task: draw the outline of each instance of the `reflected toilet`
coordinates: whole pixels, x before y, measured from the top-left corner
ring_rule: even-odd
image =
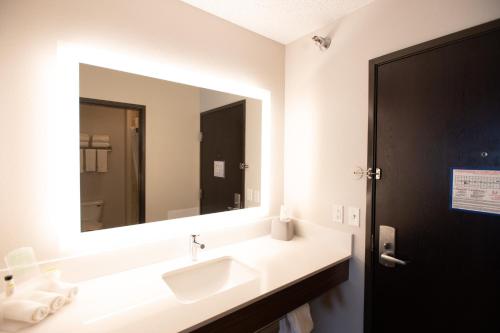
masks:
[[[99,230],[103,228],[101,220],[102,214],[102,209],[105,201],[99,200],[95,201],[89,201],[81,203],[81,211],[82,227],[83,231],[90,231]]]

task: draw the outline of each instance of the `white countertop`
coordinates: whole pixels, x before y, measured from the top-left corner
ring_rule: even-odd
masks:
[[[306,277],[351,258],[352,235],[317,226],[307,226],[308,231],[288,242],[271,239],[269,235],[210,250],[208,243],[207,249],[199,252],[199,262],[223,256],[230,256],[259,271],[261,276],[258,282],[245,288],[236,288],[191,304],[180,303],[162,279],[162,275],[168,271],[193,264],[187,256],[89,280],[79,283],[80,291],[75,301],[37,325],[22,330],[23,333],[56,333],[60,332],[83,333],[100,332],[98,333],[177,332],[186,330],[198,324],[279,290]]]

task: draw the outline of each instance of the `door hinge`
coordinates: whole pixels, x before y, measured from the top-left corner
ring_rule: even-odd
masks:
[[[239,165],[241,171],[242,170],[249,168],[249,165],[244,163],[245,162],[241,162]]]
[[[381,179],[382,171],[380,168],[375,168],[375,172],[372,168],[364,169],[360,167],[359,167],[354,171],[354,175],[358,178],[356,179],[362,179],[364,175],[365,176],[369,179],[373,179],[375,177],[376,181]]]
[[[371,252],[375,251],[374,250],[374,236],[375,235],[371,234],[371,239],[370,243],[371,241],[370,248]]]
[[[199,139],[198,137],[200,143],[201,142],[203,141],[203,132],[200,131],[199,134]]]
[[[375,172],[374,173],[372,168],[369,168],[368,170],[367,177],[368,179],[372,179],[374,175],[376,180],[380,180],[381,178],[382,172],[380,168],[375,168]]]

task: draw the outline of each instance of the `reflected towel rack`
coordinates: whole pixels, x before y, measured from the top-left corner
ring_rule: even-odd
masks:
[[[90,149],[101,150],[105,150],[111,152],[112,152],[112,147],[80,147],[80,149],[85,149],[83,150]]]
[[[111,152],[112,151],[112,147],[91,147],[90,149],[102,150],[106,150]]]

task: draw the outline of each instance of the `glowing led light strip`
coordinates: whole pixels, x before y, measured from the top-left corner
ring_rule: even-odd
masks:
[[[181,67],[177,65],[156,60],[146,56],[139,56],[97,49],[80,45],[58,42],[58,82],[57,107],[49,113],[49,141],[51,147],[59,147],[48,152],[52,167],[49,172],[50,183],[49,196],[56,203],[51,212],[51,219],[58,231],[60,249],[66,253],[109,249],[169,238],[197,231],[249,222],[269,215],[270,195],[270,180],[271,160],[270,156],[271,136],[271,122],[270,91],[260,88],[205,73],[197,69]],[[149,77],[170,81],[257,99],[262,102],[261,159],[261,206],[233,211],[117,228],[84,233],[80,233],[80,209],[79,154],[77,147],[79,140],[79,63],[92,65]]]

